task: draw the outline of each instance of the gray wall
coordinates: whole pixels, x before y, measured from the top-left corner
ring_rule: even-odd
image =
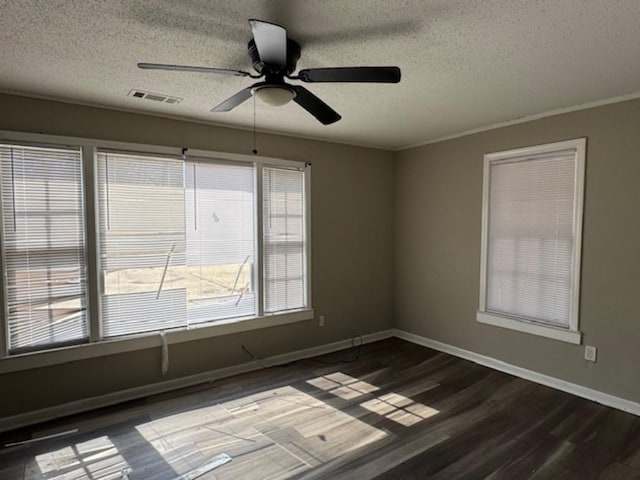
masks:
[[[395,197],[396,201],[396,276],[395,321],[397,328],[634,401],[640,402],[640,196],[640,99],[556,116],[402,151],[396,157]],[[490,152],[588,136],[585,192],[580,313],[580,326],[585,344],[598,346],[598,361],[594,364],[583,360],[583,347],[477,323],[475,319],[479,294],[483,154]]]
[[[393,304],[393,156],[392,152],[258,133],[260,155],[312,162],[312,293],[315,312],[326,316],[326,326],[321,328],[313,321],[179,344],[170,346],[171,368],[167,376],[160,376],[158,348],[0,375],[0,417],[245,362],[249,360],[239,345],[244,344],[260,357],[284,353],[391,328]],[[249,154],[252,148],[252,136],[250,132],[135,114],[0,94],[0,129],[63,135]]]

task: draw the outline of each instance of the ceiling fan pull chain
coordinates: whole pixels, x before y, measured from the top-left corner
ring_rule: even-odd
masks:
[[[255,156],[256,155],[258,154],[256,138],[256,106],[255,95],[252,96],[253,102],[253,148],[252,152]]]

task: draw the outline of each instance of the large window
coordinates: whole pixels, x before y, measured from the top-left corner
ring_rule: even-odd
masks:
[[[101,295],[103,335],[109,337],[179,327],[237,317],[255,316],[257,312],[254,271],[255,260],[254,169],[253,164],[239,164],[183,161],[168,158],[104,152],[98,154],[98,178],[100,213],[100,243],[102,278],[103,283]]]
[[[580,344],[578,328],[578,310],[583,179],[584,175],[585,140],[581,139],[485,155],[485,167],[482,269],[479,321]]]
[[[4,349],[14,353],[83,341],[88,337],[85,290],[85,255],[82,168],[81,152],[79,148],[51,148],[3,144],[0,148],[0,159],[2,219],[2,246],[5,312],[6,316]]]
[[[276,317],[306,319],[295,312],[310,312],[307,218],[308,166],[298,162],[203,153],[185,158],[160,147],[150,147],[151,153],[129,151],[107,142],[78,141],[78,147],[34,146],[23,144],[0,144],[2,235],[2,270],[6,280],[2,293],[3,319],[0,330],[0,356],[72,344],[91,342],[169,330],[186,333],[196,327],[236,324],[244,320],[267,320]],[[190,332],[185,338],[197,338]]]

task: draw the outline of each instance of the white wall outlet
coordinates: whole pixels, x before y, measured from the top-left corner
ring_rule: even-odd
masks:
[[[319,328],[320,327],[324,327],[325,323],[325,317],[324,315],[320,315],[318,321]]]
[[[597,348],[594,346],[585,345],[585,349],[584,356],[585,360],[591,361],[592,362],[596,362],[597,356]]]

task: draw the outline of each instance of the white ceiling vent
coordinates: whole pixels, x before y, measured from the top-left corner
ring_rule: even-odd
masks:
[[[182,102],[183,98],[174,97],[162,94],[153,93],[134,89],[129,92],[128,96],[149,100],[162,103],[174,104],[178,104]]]

